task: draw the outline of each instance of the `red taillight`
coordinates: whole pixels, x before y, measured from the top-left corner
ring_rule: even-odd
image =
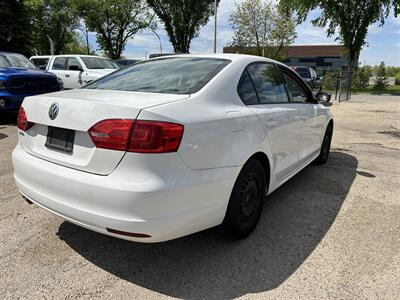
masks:
[[[26,131],[30,129],[34,124],[34,123],[28,121],[26,113],[23,107],[21,106],[18,113],[17,127],[22,131]]]
[[[115,150],[126,151],[130,133],[132,126],[133,120],[113,119],[109,119],[100,122],[94,125],[89,131],[89,133],[95,145],[99,148]]]
[[[184,126],[183,125],[157,121],[142,121],[138,120],[133,123],[132,132],[127,151],[131,152],[146,153],[159,153],[174,152],[178,150],[182,138]]]
[[[88,131],[95,145],[99,148],[116,150],[140,153],[161,153],[174,152],[178,150],[183,134],[184,129],[183,125],[173,123],[157,121],[129,120],[117,119],[103,120],[95,125]]]

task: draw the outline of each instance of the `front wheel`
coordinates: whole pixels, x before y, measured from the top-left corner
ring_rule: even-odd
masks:
[[[332,125],[330,124],[327,129],[324,136],[319,156],[315,159],[315,163],[320,164],[325,164],[327,161],[329,157],[330,150],[332,137],[333,129]]]
[[[253,231],[257,224],[261,215],[266,188],[266,177],[264,169],[261,163],[257,160],[250,160],[245,164],[236,181],[230,198],[227,211],[222,226],[224,233],[239,239],[245,238]]]

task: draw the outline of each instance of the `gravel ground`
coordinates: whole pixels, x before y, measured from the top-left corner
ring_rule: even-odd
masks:
[[[241,297],[245,298],[306,299],[340,298],[345,299],[400,299],[400,97],[356,95],[351,101],[334,104],[331,108],[336,119],[332,152],[328,163],[323,166],[309,166],[266,199],[263,214],[255,233],[243,241],[233,241],[221,237],[215,228],[173,241],[157,244],[138,244],[112,238],[83,229],[62,220],[33,205],[29,205],[21,199],[13,181],[10,154],[17,140],[15,117],[3,113],[0,117],[0,298],[54,299],[65,298],[159,298],[164,297],[218,299]]]

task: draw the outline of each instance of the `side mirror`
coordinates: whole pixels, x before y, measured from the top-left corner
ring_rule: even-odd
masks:
[[[37,67],[41,70],[46,71],[46,65],[40,65]]]
[[[331,99],[331,95],[323,92],[319,92],[318,94],[317,92],[316,98],[318,102],[318,103],[322,103],[322,104],[330,102]]]
[[[76,65],[71,65],[67,68],[71,71],[82,71],[84,70],[80,67]]]

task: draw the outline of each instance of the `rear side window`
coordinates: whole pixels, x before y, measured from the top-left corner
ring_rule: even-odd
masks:
[[[289,101],[284,84],[282,77],[275,65],[268,63],[253,63],[246,68],[254,84],[260,103],[263,104],[284,103]]]
[[[179,57],[169,57],[141,62],[115,72],[96,81],[86,86],[85,88],[92,89],[122,90],[127,91],[133,91],[157,93],[184,94],[191,94],[198,91],[226,66],[230,63],[230,60],[213,58]]]
[[[249,76],[247,70],[245,70],[242,75],[238,85],[238,93],[243,102],[247,105],[258,104],[258,98],[253,85]]]
[[[55,58],[55,59],[53,63],[52,69],[55,70],[65,70],[65,68],[66,58],[64,57],[59,57]]]

